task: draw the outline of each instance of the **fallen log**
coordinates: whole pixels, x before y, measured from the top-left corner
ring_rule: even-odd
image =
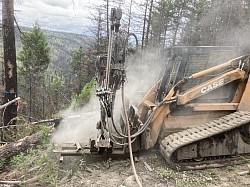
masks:
[[[38,132],[29,136],[27,136],[15,142],[10,142],[0,147],[0,158],[3,159],[7,159],[14,156],[19,154],[19,153],[24,151],[34,146],[34,144],[36,144],[40,142],[42,138],[43,134],[40,132]]]

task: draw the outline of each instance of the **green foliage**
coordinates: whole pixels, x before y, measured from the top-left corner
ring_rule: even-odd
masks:
[[[107,161],[103,161],[103,166],[108,169],[108,167],[109,169],[112,161],[112,158],[108,158],[108,159],[105,160]]]
[[[26,32],[21,38],[21,45],[22,43],[21,49],[18,53],[17,58],[19,60],[18,71],[19,76],[18,84],[19,90],[21,97],[29,103],[28,109],[30,114],[27,114],[27,109],[21,112],[33,117],[37,119],[40,119],[44,117],[45,110],[44,108],[45,102],[44,104],[45,92],[44,86],[45,84],[45,73],[49,65],[50,61],[50,50],[51,50],[46,37],[37,23],[33,27],[31,31]]]
[[[250,156],[248,155],[242,155],[244,156],[240,156],[242,160],[243,160],[248,163],[250,163]]]
[[[86,167],[86,158],[85,156],[81,159],[80,159],[79,163],[80,161],[79,166],[81,169],[85,169]]]
[[[165,180],[170,178],[174,178],[176,177],[175,174],[176,174],[174,170],[167,168],[159,167],[158,169],[157,167],[156,174],[159,179]]]
[[[155,162],[157,162],[159,160],[157,155],[155,153],[153,157],[152,156],[152,161]]]
[[[91,80],[94,75],[95,70],[93,60],[92,53],[86,53],[87,49],[87,44],[86,40],[91,41],[92,37],[85,36],[78,34],[58,32],[43,30],[42,31],[37,22],[32,29],[22,28],[24,35],[17,32],[18,68],[18,79],[19,95],[28,103],[27,107],[21,107],[19,111],[26,116],[30,116],[39,120],[40,119],[51,118],[54,114],[70,105],[72,96],[74,94],[79,95],[84,85]]]
[[[84,77],[80,79],[77,73],[73,71],[71,64],[74,54],[79,51],[79,45],[85,50],[89,42],[94,38],[80,34],[69,33],[53,31],[42,29],[42,34],[45,38],[50,49],[48,58],[49,56],[50,63],[46,71],[44,71],[47,65],[42,67],[41,71],[33,66],[40,63],[32,63],[40,57],[36,57],[33,48],[33,46],[37,40],[31,39],[30,35],[35,29],[36,33],[40,29],[37,23],[33,28],[21,27],[22,32],[24,35],[16,31],[16,43],[18,54],[18,82],[19,94],[28,104],[28,108],[21,107],[19,111],[23,114],[29,116],[39,119],[50,118],[59,111],[66,108],[70,103],[71,96],[75,93],[76,87],[75,85],[81,83],[81,87],[77,88],[79,94],[84,84],[89,81],[94,76],[93,71],[89,71],[91,68],[81,71],[80,77]],[[29,58],[24,58],[25,56],[29,56]],[[86,74],[88,78],[85,80]],[[86,60],[86,55],[83,56]],[[28,50],[26,46],[29,46]],[[75,79],[79,78],[79,81]],[[83,73],[85,71],[88,73]]]
[[[4,158],[0,158],[0,170],[1,172],[4,168],[6,163],[6,159]]]
[[[196,1],[188,0],[184,1],[180,0],[161,0],[154,3],[154,7],[152,15],[152,21],[151,26],[152,32],[152,36],[151,41],[159,44],[163,44],[163,46],[168,46],[184,44],[187,45],[200,45],[200,40],[206,38],[207,38],[206,34],[211,35],[207,32],[213,32],[213,28],[211,27],[212,21],[211,22],[206,29],[207,31],[204,36],[201,32],[204,24],[202,23],[206,18],[204,16],[209,9],[211,12],[211,1],[207,0],[202,0]],[[208,39],[211,41],[211,38]],[[214,17],[214,15],[210,18]],[[225,23],[226,21],[222,22]]]
[[[40,125],[39,128],[43,135],[42,138],[42,144],[44,145],[49,144],[50,140],[50,136],[49,136],[51,131],[51,127],[50,127],[46,125]]]
[[[90,99],[91,95],[91,93],[93,90],[96,84],[95,78],[94,80],[93,78],[90,82],[86,83],[84,87],[79,96],[81,100],[86,100]]]
[[[85,60],[84,58],[84,54],[83,49],[82,47],[78,47],[80,48],[74,53],[71,63],[72,69],[76,72],[78,72],[80,70],[81,66],[82,65],[84,60]]]
[[[39,166],[40,170],[39,171],[39,177],[42,183],[47,183],[55,185],[57,184],[58,175],[58,171],[56,166],[56,162],[53,159],[49,157],[49,155],[43,152],[42,152],[39,158],[35,161],[35,165],[38,166]]]
[[[88,102],[95,87],[96,83],[95,79],[93,78],[91,81],[85,84],[80,94],[78,95],[74,94],[76,95],[73,95],[73,100],[75,100],[76,101],[78,106],[80,106]]]
[[[24,153],[22,152],[17,155],[12,157],[11,161],[10,159],[10,164],[15,166],[19,168],[20,167],[26,162],[24,161],[28,158],[26,158]]]
[[[33,26],[33,29],[25,34],[25,35],[21,37],[21,40],[22,48],[17,57],[18,59],[22,64],[20,68],[22,74],[23,73],[30,73],[31,70],[34,73],[44,73],[46,69],[47,69],[50,62],[50,55],[49,57],[50,52],[50,48],[48,44],[47,39],[43,33],[41,29],[37,23]]]
[[[125,159],[123,160],[122,160],[120,164],[122,168],[123,167],[127,167],[130,166],[131,162],[130,159]]]
[[[58,75],[54,74],[51,78],[50,86],[54,89],[57,90],[59,90],[62,86],[64,82],[64,80],[60,77]]]
[[[52,151],[54,147],[48,144],[49,142],[49,138],[50,128],[47,126],[43,125],[39,127],[41,128],[40,129],[43,134],[42,145],[37,146],[36,149],[28,149],[26,153],[22,152],[15,156],[11,158],[10,162],[9,162],[12,167],[20,169],[21,174],[21,178],[18,180],[24,181],[30,178],[30,175],[34,175],[35,174],[31,173],[35,171],[37,176],[38,176],[39,182],[42,186],[46,186],[49,184],[55,186],[57,185],[58,177],[58,170],[55,159],[53,156],[55,156],[53,152]],[[0,161],[0,165],[1,167],[1,163]]]
[[[15,156],[11,159],[10,163],[12,167],[20,168],[22,173],[21,180],[25,181],[25,179],[28,179],[30,174],[31,176],[33,170],[39,170],[35,172],[38,177],[40,184],[44,185],[49,184],[56,186],[58,177],[58,169],[56,165],[55,159],[49,156],[53,154],[51,150],[48,150],[48,153],[44,152],[44,150],[40,148],[40,149],[35,150],[31,149],[28,150],[27,154],[21,153]]]
[[[37,132],[38,132],[39,128],[38,126],[35,126],[27,124],[27,121],[26,121],[19,117],[17,117],[17,122],[19,125],[21,120],[22,124],[21,126],[17,126],[14,128],[6,128],[0,129],[0,135],[2,139],[8,142],[13,142],[18,140],[26,136],[28,136]]]
[[[83,48],[84,47],[79,47],[79,48],[73,55],[71,62],[71,66],[73,75],[74,75],[73,80],[73,85],[72,83],[74,93],[79,94],[80,94],[82,89],[85,84],[91,80],[94,75],[93,74],[94,69],[95,71],[94,64],[95,63],[92,63],[90,58],[87,55]]]
[[[213,181],[216,177],[212,171],[210,172],[209,172],[210,170],[202,172],[197,176],[198,175],[191,176],[193,175],[185,171],[181,172],[176,171],[166,167],[157,167],[155,173],[156,171],[156,174],[157,178],[163,181],[174,180],[177,187],[178,186],[194,186],[201,185],[203,186],[213,182]]]

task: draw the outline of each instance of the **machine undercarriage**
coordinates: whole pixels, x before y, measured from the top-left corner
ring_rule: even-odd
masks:
[[[160,144],[160,151],[164,157],[171,166],[181,169],[200,169],[210,167],[221,166],[223,161],[227,164],[226,160],[230,161],[236,159],[239,155],[250,154],[250,112],[240,111],[242,112],[236,112],[223,117],[212,121],[197,127],[192,128],[172,134],[163,139]]]

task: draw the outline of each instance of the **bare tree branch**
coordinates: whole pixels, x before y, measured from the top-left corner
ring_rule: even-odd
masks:
[[[17,101],[21,99],[22,98],[18,97],[8,102],[3,105],[0,106],[0,110],[3,109],[9,105],[11,105],[11,104],[16,102]]]

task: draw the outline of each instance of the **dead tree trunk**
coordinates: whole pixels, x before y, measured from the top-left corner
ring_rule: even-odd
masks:
[[[2,3],[2,19],[3,39],[4,55],[5,77],[5,102],[11,101],[17,97],[17,76],[16,55],[15,41],[14,20],[14,0],[3,0]],[[16,117],[17,106],[15,102],[13,104],[6,107],[4,114],[4,125],[11,124],[9,125],[14,124],[16,122],[11,120]]]
[[[133,0],[131,0],[129,10],[129,14],[128,27],[128,31],[127,29],[128,35],[130,33],[131,19],[132,8]]]
[[[144,48],[145,34],[146,27],[147,15],[148,4],[148,0],[146,0],[145,10],[144,17],[143,27],[142,36],[142,44],[141,48],[143,49]]]
[[[153,0],[151,0],[150,4],[149,13],[148,22],[146,35],[145,46],[145,48],[148,44],[150,31],[152,15],[153,4]]]
[[[107,40],[109,40],[109,0],[105,0],[107,1],[106,13],[107,15],[106,19],[107,29]]]

